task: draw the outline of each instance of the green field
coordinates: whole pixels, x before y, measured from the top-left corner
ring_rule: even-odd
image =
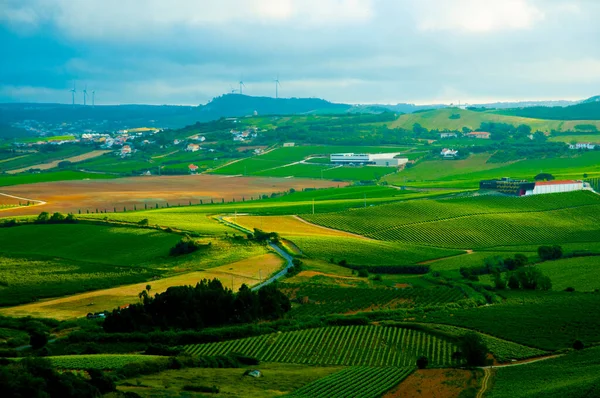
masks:
[[[596,347],[576,352],[572,352],[562,357],[542,361],[522,366],[497,368],[493,387],[485,396],[492,398],[532,398],[536,397],[563,398],[596,397],[600,394],[600,348]]]
[[[390,123],[390,127],[399,127],[412,130],[414,124],[417,123],[430,130],[435,129],[442,130],[446,129],[451,130],[461,130],[464,126],[473,130],[478,130],[482,122],[508,123],[517,126],[523,124],[529,125],[533,131],[569,130],[573,130],[575,125],[580,124],[593,124],[600,128],[600,122],[596,121],[573,121],[551,120],[537,119],[513,116],[502,115],[493,110],[480,112],[455,108],[445,108],[441,109],[420,112],[402,115],[394,122]],[[449,119],[452,114],[459,114],[461,118],[455,119]]]
[[[294,392],[290,397],[338,398],[353,396],[364,398],[377,398],[390,389],[398,384],[408,376],[415,369],[411,368],[383,367],[352,367],[338,372],[309,384]]]
[[[537,247],[530,249],[533,251],[516,251],[512,252],[502,251],[479,251],[468,254],[464,254],[456,256],[445,258],[429,263],[429,265],[432,271],[456,271],[463,267],[480,267],[484,265],[486,259],[499,256],[503,258],[512,257],[518,253],[525,255],[532,261],[537,260]]]
[[[57,171],[53,172],[48,172],[31,174],[27,173],[23,173],[14,175],[0,175],[0,186],[6,186],[37,183],[59,181],[94,179],[108,179],[115,178],[115,175],[70,171]]]
[[[72,145],[62,145],[59,147],[52,147],[51,150],[41,151],[35,153],[28,156],[18,156],[6,161],[0,162],[0,172],[10,170],[33,166],[53,161],[77,156],[85,153],[90,152],[90,148],[76,145]]]
[[[303,254],[309,257],[328,261],[332,259],[336,262],[346,260],[350,265],[361,266],[375,266],[408,265],[432,259],[460,254],[460,251],[454,250],[384,241],[330,236],[291,236],[290,239],[299,247]]]
[[[444,366],[452,363],[451,355],[457,349],[451,342],[416,330],[390,327],[366,326],[339,326],[265,335],[238,340],[231,340],[223,342],[186,346],[185,351],[193,355],[221,355],[234,352],[256,357],[263,361],[326,365],[367,366],[415,366],[417,357],[424,355],[428,357],[430,366]]]
[[[384,178],[390,183],[398,185],[406,182],[406,186],[426,187],[477,188],[480,180],[507,177],[518,179],[532,180],[534,176],[541,172],[553,174],[557,179],[582,179],[584,173],[593,176],[600,174],[600,151],[589,151],[575,154],[571,157],[550,158],[542,159],[528,159],[507,163],[488,163],[490,154],[480,154],[472,155],[463,160],[430,160],[419,162],[415,166]]]
[[[467,297],[460,289],[441,286],[429,289],[415,289],[407,288],[403,289],[383,288],[376,289],[372,288],[346,288],[331,286],[324,286],[305,284],[286,284],[282,285],[282,290],[289,296],[293,298],[304,298],[308,301],[295,307],[292,312],[292,316],[317,316],[335,313],[348,314],[363,311],[379,311],[400,308],[432,307],[458,301]]]
[[[576,257],[574,258],[564,259],[553,261],[549,261],[537,264],[536,267],[540,268],[544,274],[550,277],[552,281],[554,290],[563,290],[570,286],[578,291],[592,291],[600,289],[600,281],[597,277],[600,270],[600,257]]]
[[[468,309],[459,309],[451,311],[428,312],[420,321],[427,322],[442,323],[474,329],[493,336],[528,346],[548,350],[556,350],[571,347],[576,338],[588,343],[600,342],[600,318],[594,315],[600,305],[600,293],[583,293],[524,291],[507,291],[503,293],[508,299],[501,304],[487,306]]]
[[[45,258],[28,255],[24,257],[0,257],[0,306],[15,305],[30,302],[40,298],[55,297],[98,289],[108,288],[123,284],[142,282],[161,275],[161,271],[141,267],[123,266],[117,266],[99,263],[79,262],[49,257]]]
[[[554,142],[563,142],[569,144],[573,142],[578,143],[591,143],[600,144],[600,134],[579,134],[575,135],[556,135],[549,138],[549,141]]]
[[[180,240],[180,236],[149,229],[98,226],[92,225],[76,224],[72,225],[29,225],[0,229],[1,253],[13,255],[39,255],[59,257],[73,260],[127,266],[137,266],[146,263],[152,263],[160,258],[167,257],[171,247]]]
[[[335,179],[346,180],[368,180],[375,179],[396,171],[396,168],[376,167],[335,167],[324,164],[301,164],[289,165],[311,156],[321,156],[341,152],[353,152],[357,153],[364,152],[374,153],[389,152],[400,152],[405,151],[407,147],[374,147],[352,146],[297,146],[280,148],[261,155],[241,160],[214,170],[213,173],[231,175],[249,175],[283,177],[293,176],[298,177]]]
[[[54,366],[60,369],[95,369],[112,370],[120,368],[129,363],[148,361],[164,357],[148,355],[127,355],[94,354],[90,355],[78,355],[60,356],[48,357]]]
[[[303,216],[307,220],[324,226],[360,234],[376,239],[440,247],[467,249],[511,245],[539,244],[600,241],[600,230],[596,227],[600,219],[600,197],[588,192],[575,192],[566,194],[543,195],[524,197],[508,197],[486,196],[454,199],[400,202],[376,207],[335,213]]]

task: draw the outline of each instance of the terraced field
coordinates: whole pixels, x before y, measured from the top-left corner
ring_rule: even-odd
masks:
[[[456,346],[447,340],[415,330],[390,327],[368,326],[336,326],[273,334],[223,342],[185,346],[185,351],[193,355],[219,355],[235,352],[256,357],[263,361],[329,365],[366,366],[414,366],[418,357],[424,355],[428,357],[430,366],[444,366],[452,363],[451,354],[457,350]]]
[[[405,368],[389,367],[351,367],[318,380],[303,387],[288,396],[291,397],[335,398],[359,397],[364,398],[374,398],[379,397],[384,393],[405,379],[415,369],[409,367]]]
[[[543,195],[520,198],[488,196],[471,198],[407,202],[384,205],[375,208],[359,209],[336,213],[303,216],[306,220],[329,227],[360,234],[379,240],[398,241],[442,247],[472,248],[541,243],[591,242],[600,240],[600,230],[596,227],[600,221],[600,197],[588,192],[574,192],[562,194]]]
[[[300,299],[303,303],[293,309],[292,314],[296,316],[316,316],[334,313],[352,313],[362,311],[390,310],[400,308],[428,307],[457,301],[466,297],[459,289],[440,286],[432,289],[392,289],[382,288],[378,289],[360,288],[347,288],[302,284],[284,284],[281,289],[290,297]]]

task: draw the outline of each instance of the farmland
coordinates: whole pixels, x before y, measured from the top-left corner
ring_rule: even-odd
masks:
[[[419,355],[426,355],[433,366],[442,366],[452,363],[451,355],[457,349],[451,342],[413,329],[391,328],[372,326],[338,326],[263,336],[210,344],[186,346],[186,351],[193,355],[220,355],[232,352],[238,352],[270,362],[283,362],[307,364],[359,366],[414,366]]]
[[[159,358],[158,356],[138,355],[72,355],[68,356],[56,356],[47,358],[58,368],[61,369],[72,369],[76,370],[81,369],[105,369],[110,370],[120,368],[129,363],[149,361]]]
[[[499,368],[496,372],[495,383],[487,396],[495,398],[514,398],[542,396],[554,398],[596,396],[600,385],[600,370],[599,351],[597,347],[577,352],[573,352],[561,357],[538,362],[526,366]]]
[[[578,291],[594,291],[600,289],[600,282],[595,277],[598,273],[600,266],[600,257],[591,256],[593,257],[578,257],[553,261],[549,261],[538,264],[537,266],[554,281],[553,286],[553,290],[562,290],[571,287]]]
[[[407,377],[413,370],[412,368],[378,367],[374,368],[364,367],[353,367],[333,374],[329,376],[309,384],[294,392],[290,397],[305,397],[326,398],[355,396],[357,397],[374,398],[379,397],[384,393]]]

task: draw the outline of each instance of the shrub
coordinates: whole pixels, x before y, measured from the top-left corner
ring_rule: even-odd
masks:
[[[572,287],[569,287],[565,288],[565,291],[568,292],[574,292],[575,290],[576,289]]]
[[[29,334],[30,334],[30,345],[31,345],[33,349],[39,349],[43,347],[47,344],[48,340],[48,338],[47,334],[41,331],[36,330],[32,330]]]
[[[358,274],[356,274],[360,277],[363,277],[367,278],[369,275],[368,269],[362,268],[358,270]]]
[[[575,340],[573,344],[573,348],[576,350],[581,350],[585,348],[585,347],[584,343],[580,340]]]
[[[210,386],[192,385],[185,385],[183,388],[184,391],[198,392],[207,393],[218,393],[220,392],[219,388],[215,386],[209,387]]]
[[[462,337],[460,342],[461,350],[463,356],[466,361],[467,365],[472,366],[482,366],[486,364],[488,349],[484,342],[482,337],[478,334],[473,332],[469,332]]]
[[[423,369],[427,368],[428,364],[428,360],[427,357],[423,356],[421,356],[417,359],[416,364],[419,369]]]
[[[543,260],[549,260],[560,259],[563,255],[563,251],[561,246],[557,245],[552,245],[554,246],[540,246],[538,249],[538,253],[539,257]]]

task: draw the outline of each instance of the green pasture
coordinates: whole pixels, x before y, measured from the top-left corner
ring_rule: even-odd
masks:
[[[61,369],[79,370],[80,369],[91,369],[114,370],[122,367],[127,364],[137,362],[142,362],[164,358],[160,356],[150,355],[96,354],[91,354],[89,355],[50,356],[48,358],[55,367]]]
[[[546,350],[557,350],[571,347],[576,338],[588,343],[600,343],[600,317],[594,316],[600,305],[600,293],[587,293],[551,291],[547,292],[533,291],[506,291],[501,294],[507,298],[503,303],[474,308],[427,312],[419,321],[453,325],[473,329],[500,338],[528,346]]]
[[[569,287],[575,288],[578,291],[591,291],[600,290],[600,279],[598,276],[600,273],[600,256],[594,256],[590,257],[577,257],[543,262],[535,265],[546,275],[549,276],[552,282],[553,290],[563,290]]]
[[[568,144],[575,143],[591,143],[600,144],[600,134],[596,134],[566,135],[556,135],[549,138],[549,141],[556,142],[563,142]]]
[[[56,297],[93,290],[108,288],[123,284],[128,284],[146,281],[153,277],[162,275],[162,271],[140,267],[124,266],[116,266],[93,262],[80,262],[50,257],[28,255],[23,257],[16,257],[0,256],[0,306],[16,305],[33,301],[40,298]]]
[[[32,173],[23,173],[12,175],[5,174],[0,176],[0,186],[7,186],[47,182],[62,181],[80,180],[89,179],[111,179],[116,177],[114,175],[82,172],[76,171],[52,171],[54,172]]]
[[[485,397],[496,398],[532,398],[537,397],[562,398],[597,397],[600,390],[600,347],[595,347],[576,352],[571,352],[563,356],[521,366],[497,368],[491,390],[487,393]]]
[[[62,145],[60,146],[52,147],[52,150],[34,153],[27,156],[18,156],[0,163],[0,172],[10,170],[39,165],[45,163],[76,156],[89,152],[90,152],[90,148],[77,145]]]
[[[432,271],[456,271],[463,267],[480,267],[485,265],[485,259],[499,256],[503,258],[513,257],[517,253],[523,254],[533,261],[537,258],[537,252],[533,250],[532,251],[522,252],[485,251],[478,251],[468,254],[467,253],[451,257],[445,258],[429,263],[429,265]]]

